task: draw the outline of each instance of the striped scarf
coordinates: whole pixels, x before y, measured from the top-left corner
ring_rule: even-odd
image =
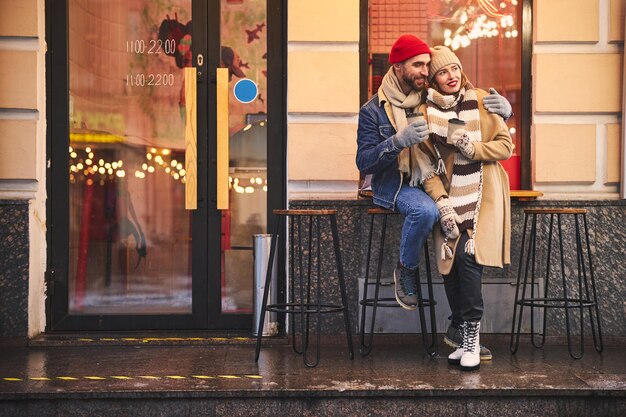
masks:
[[[477,94],[469,82],[455,95],[443,95],[431,88],[428,91],[427,101],[431,140],[435,147],[442,146],[453,146],[446,143],[448,124],[448,120],[452,118],[458,118],[466,122],[465,128],[470,141],[481,141],[480,120]],[[475,237],[481,199],[483,166],[482,162],[469,159],[456,149],[454,155],[452,178],[450,182],[449,198],[450,203],[463,222],[458,225],[460,233],[471,228],[471,235],[465,247],[465,252],[469,254],[475,254]],[[444,236],[442,256],[452,258],[452,252]]]

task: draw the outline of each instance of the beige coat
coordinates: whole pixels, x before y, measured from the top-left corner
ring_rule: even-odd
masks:
[[[513,144],[507,127],[501,117],[486,110],[483,105],[483,97],[489,93],[476,88],[480,116],[481,142],[474,142],[475,153],[472,159],[483,161],[483,177],[482,196],[475,240],[475,258],[479,265],[499,267],[510,263],[510,199],[508,175],[498,161],[507,159],[512,155]],[[447,197],[452,176],[454,150],[443,146],[439,146],[446,168],[447,175],[435,176],[424,182],[424,189],[435,201],[443,196]],[[433,234],[438,262],[438,269],[441,274],[449,274],[452,266],[452,259],[441,260],[441,249],[444,238],[440,226],[436,225],[433,229]],[[419,147],[435,161],[436,155],[432,142],[428,140]],[[427,105],[421,105],[420,110],[427,115]],[[458,241],[454,242],[453,254],[455,253]],[[466,232],[471,235],[471,229]]]

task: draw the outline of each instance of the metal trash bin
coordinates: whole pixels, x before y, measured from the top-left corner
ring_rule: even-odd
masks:
[[[265,283],[271,246],[271,234],[255,234],[253,237],[253,252],[254,256],[253,267],[253,277],[254,281],[253,290],[253,325],[252,332],[253,336],[258,336],[258,327],[261,314]],[[275,336],[278,332],[278,327],[276,319],[277,312],[266,312],[263,327],[263,336]],[[276,290],[277,282],[277,256],[275,256],[273,262],[272,273],[268,298],[268,304],[275,304],[277,300]]]

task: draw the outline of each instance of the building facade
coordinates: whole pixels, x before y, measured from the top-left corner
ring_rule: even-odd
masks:
[[[46,331],[185,329],[249,329],[252,298],[252,236],[268,232],[273,207],[341,207],[343,247],[351,260],[363,258],[365,200],[356,198],[361,178],[354,164],[359,105],[371,94],[376,25],[396,24],[384,9],[408,3],[419,13],[430,13],[435,2],[329,1],[216,1],[128,2],[27,0],[0,3],[0,218],[2,265],[0,276],[0,337],[33,337]],[[624,193],[624,4],[623,0],[521,0],[501,3],[501,8],[516,6],[519,62],[513,65],[518,81],[503,82],[516,111],[516,119],[519,189],[542,193],[536,204],[591,208],[592,245],[608,335],[624,336],[623,315],[626,270],[619,260],[626,237]],[[346,268],[355,319],[361,261],[350,261]],[[520,239],[525,203],[515,201],[513,216],[514,239]],[[515,280],[517,258],[509,271],[486,274],[497,283]],[[476,70],[480,88],[492,82]],[[474,68],[487,61],[483,50]],[[505,327],[493,324],[492,331],[501,333]],[[225,145],[226,157],[217,155]]]

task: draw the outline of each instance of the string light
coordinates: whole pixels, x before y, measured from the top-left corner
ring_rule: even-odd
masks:
[[[512,14],[506,14],[506,10],[510,3],[514,8],[517,4],[517,0],[502,1],[498,4],[501,10],[490,0],[478,0],[474,3],[470,3],[462,10],[455,14],[460,24],[456,29],[445,28],[443,33],[444,39],[444,45],[453,50],[468,47],[472,41],[481,38],[490,38],[500,36],[509,39],[518,37],[519,33],[515,28],[515,22]]]

